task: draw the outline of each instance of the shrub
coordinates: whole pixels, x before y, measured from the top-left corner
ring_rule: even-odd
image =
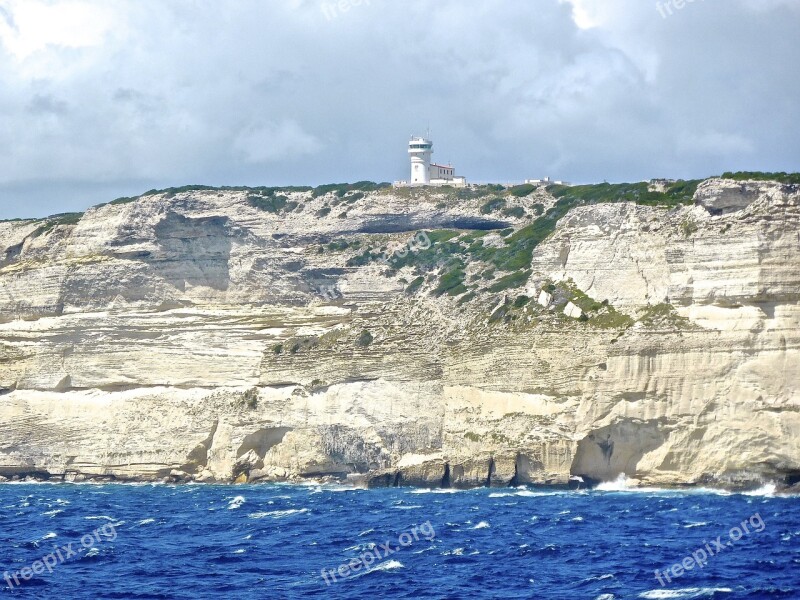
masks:
[[[287,206],[288,198],[283,195],[274,195],[265,197],[256,195],[248,195],[247,202],[253,207],[273,214],[277,214]]]
[[[367,330],[363,330],[357,339],[356,344],[360,347],[367,347],[372,343],[374,339],[371,333]]]
[[[491,199],[487,202],[479,209],[482,214],[488,214],[498,210],[502,208],[506,205],[506,200],[500,197]]]
[[[536,186],[532,184],[522,184],[509,188],[509,193],[516,197],[523,197],[527,196],[536,190]]]
[[[530,276],[531,271],[527,270],[525,271],[518,271],[505,276],[501,278],[488,288],[489,291],[495,293],[506,290],[506,289],[515,288],[525,284]]]
[[[723,173],[722,178],[740,181],[746,180],[769,181],[773,181],[786,184],[800,184],[800,173],[796,173],[776,172],[772,173],[766,172],[755,172],[742,171],[738,172],[729,172]]]
[[[135,202],[139,197],[136,197],[121,197],[111,201],[107,204],[114,205],[120,205]]]
[[[446,293],[452,296],[460,295],[468,290],[464,285],[466,275],[462,263],[457,263],[455,266],[441,276],[438,286],[432,292],[435,296],[440,296]]]
[[[506,216],[514,218],[521,218],[525,216],[525,212],[524,208],[520,206],[515,206],[517,207],[507,208],[503,209],[502,213]]]
[[[259,396],[258,388],[252,388],[243,393],[242,398],[242,403],[248,408],[252,410],[257,408]]]
[[[526,295],[520,295],[514,300],[513,307],[518,309],[523,307],[529,303],[531,299]]]
[[[405,290],[405,294],[411,295],[415,293],[424,283],[424,277],[418,276],[409,283]]]

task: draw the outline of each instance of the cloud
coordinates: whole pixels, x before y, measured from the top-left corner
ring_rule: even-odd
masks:
[[[248,127],[237,136],[234,145],[243,155],[248,162],[255,164],[277,162],[299,158],[316,153],[322,148],[322,144],[313,136],[303,131],[301,127],[294,121],[289,120],[279,123],[273,123],[257,125]]]
[[[0,218],[69,210],[155,187],[192,183],[270,185],[407,178],[406,136],[432,128],[437,160],[450,161],[471,180],[514,181],[546,175],[571,181],[636,180],[657,176],[698,177],[733,169],[798,170],[800,143],[794,134],[800,115],[800,82],[786,66],[800,50],[795,30],[800,4],[793,0],[706,0],[690,3],[664,20],[653,2],[619,0],[541,0],[531,3],[496,0],[426,0],[349,2],[349,8],[328,19],[323,0],[166,3],[155,0],[0,0]]]

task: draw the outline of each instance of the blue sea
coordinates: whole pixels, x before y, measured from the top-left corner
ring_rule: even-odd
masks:
[[[1,596],[24,598],[247,599],[298,598],[582,598],[602,600],[637,598],[800,598],[800,498],[773,496],[768,488],[748,495],[706,491],[574,491],[530,488],[478,489],[465,491],[404,489],[362,490],[336,486],[296,485],[208,486],[54,484],[0,484]]]

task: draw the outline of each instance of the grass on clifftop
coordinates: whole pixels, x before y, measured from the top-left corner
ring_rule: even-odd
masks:
[[[584,204],[627,202],[634,202],[641,205],[672,207],[683,205],[691,205],[694,194],[698,185],[704,180],[693,180],[685,181],[681,180],[667,185],[665,192],[650,191],[648,182],[612,184],[606,183],[574,186],[554,185],[548,187],[548,191],[558,199],[570,199],[576,202]]]
[[[742,171],[738,172],[728,172],[722,174],[721,178],[739,181],[751,180],[764,181],[773,181],[785,184],[800,184],[800,173],[793,173],[777,172],[773,173],[765,172],[753,172]]]

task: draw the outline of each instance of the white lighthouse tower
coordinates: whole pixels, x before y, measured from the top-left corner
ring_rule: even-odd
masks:
[[[411,174],[410,185],[426,185],[430,184],[431,176],[430,177],[431,168],[432,142],[426,138],[420,137],[412,137],[409,143],[408,152],[411,159]]]

